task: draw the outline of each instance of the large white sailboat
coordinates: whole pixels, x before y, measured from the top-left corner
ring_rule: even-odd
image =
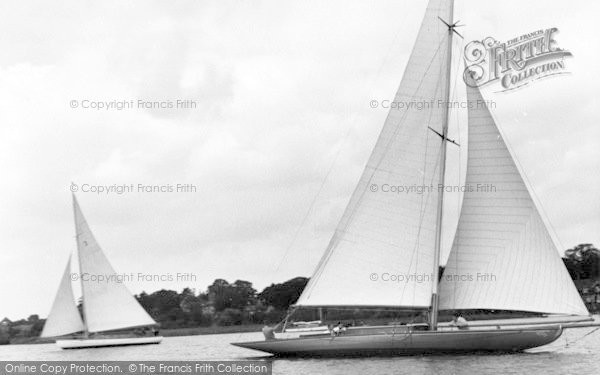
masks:
[[[77,253],[79,264],[79,279],[81,283],[83,308],[81,315],[76,305],[71,284],[71,256],[68,261],[50,312],[40,337],[56,337],[56,344],[63,349],[69,349],[146,344],[159,344],[163,338],[155,334],[159,331],[139,329],[158,325],[135,299],[122,282],[100,282],[89,275],[117,275],[94,237],[73,194],[73,201],[76,233]],[[125,331],[137,329],[137,335]]]
[[[449,102],[454,28],[452,0],[430,0],[416,42],[394,101],[435,103],[430,106],[395,108],[389,112],[381,133],[357,186],[325,252],[308,284],[296,303],[295,309],[340,308],[379,308],[403,310],[420,310],[426,313],[428,321],[424,326],[401,324],[350,327],[342,332],[299,332],[293,337],[284,333],[263,341],[233,343],[238,346],[279,355],[312,355],[321,356],[383,354],[448,353],[482,351],[518,351],[547,344],[557,339],[565,328],[589,326],[594,324],[563,263],[518,168],[477,87],[467,87],[468,113],[468,154],[465,186],[493,184],[494,188],[487,191],[465,189],[458,225],[443,277],[439,278],[444,191],[434,187],[444,186],[449,115],[448,105],[436,105]],[[439,310],[461,311],[473,309],[538,313],[535,318],[471,321],[466,329],[438,321]],[[384,194],[371,187],[384,185],[393,186],[434,186],[420,194]],[[415,275],[413,282],[386,282],[377,276],[385,273],[392,275]],[[494,280],[471,278],[464,275],[493,275]]]

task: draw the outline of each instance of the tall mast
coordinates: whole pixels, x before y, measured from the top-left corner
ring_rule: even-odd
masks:
[[[446,64],[447,62],[445,93],[444,97],[445,101],[444,114],[444,122],[442,130],[442,142],[440,160],[440,181],[442,189],[439,193],[437,212],[437,227],[435,243],[433,273],[432,296],[431,304],[430,325],[430,330],[437,330],[438,320],[439,298],[439,270],[441,249],[442,227],[444,193],[446,162],[447,137],[450,111],[449,111],[452,56],[452,40],[454,31],[453,16],[453,0],[449,0],[451,1],[449,20],[440,20],[448,26],[448,36]]]
[[[77,249],[77,255],[79,270],[79,279],[81,284],[82,300],[82,317],[84,328],[84,337],[88,338],[89,334],[85,312],[84,289],[83,282],[81,272],[82,274],[81,259],[81,254],[79,244],[79,230],[77,222],[78,213],[77,215],[78,204],[74,193],[72,193],[73,203],[74,216],[75,226],[75,234]]]

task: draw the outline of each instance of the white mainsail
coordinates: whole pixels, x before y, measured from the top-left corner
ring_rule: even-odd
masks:
[[[76,229],[78,254],[82,284],[83,304],[85,321],[88,331],[95,332],[157,324],[153,320],[135,299],[122,282],[123,281],[116,278],[116,273],[103,253],[99,245],[95,239],[82,213],[74,195],[73,200]],[[94,279],[94,275],[113,276],[112,281],[99,282]]]
[[[83,331],[85,328],[74,300],[71,282],[71,257],[70,257],[64,272],[55,298],[48,316],[44,325],[41,337],[51,337],[60,336],[77,332]]]
[[[440,287],[440,309],[496,309],[565,314],[589,315],[562,261],[521,175],[489,111],[483,104],[483,98],[478,88],[467,87],[469,106],[468,159],[465,185],[473,189],[465,192],[456,234]]]
[[[366,306],[427,307],[431,303],[438,194],[437,186],[440,178],[440,162],[441,139],[432,129],[441,134],[445,117],[444,103],[448,95],[446,86],[448,61],[448,27],[440,20],[451,21],[453,1],[443,0],[431,0],[428,5],[425,16],[399,88],[394,99],[394,103],[404,103],[403,108],[390,110],[376,145],[338,226],[313,276],[297,302],[297,306]],[[396,193],[389,191],[398,186],[420,188],[434,186],[421,193]]]

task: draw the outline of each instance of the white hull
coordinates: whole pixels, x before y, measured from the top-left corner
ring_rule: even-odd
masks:
[[[159,344],[163,338],[162,336],[154,336],[152,337],[142,337],[120,338],[83,339],[77,339],[57,340],[56,343],[60,348],[65,349],[99,348],[100,347],[125,346],[132,345],[138,345]]]

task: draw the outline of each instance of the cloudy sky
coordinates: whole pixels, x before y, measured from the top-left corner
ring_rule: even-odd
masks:
[[[426,1],[270,1],[90,2],[78,1],[56,3],[13,1],[0,4],[0,169],[0,315],[15,319],[37,313],[46,317],[67,258],[75,247],[70,185],[161,185],[194,184],[197,192],[101,194],[78,191],[78,200],[101,246],[118,272],[164,275],[193,272],[197,281],[128,282],[133,292],[190,286],[202,291],[216,278],[251,280],[257,289],[298,275],[309,276],[331,236],[385,120],[386,110],[369,108],[369,101],[393,98],[425,10]],[[461,20],[466,41],[492,36],[502,41],[540,29],[559,27],[558,44],[574,53],[566,68],[573,74],[547,79],[512,93],[483,92],[497,103],[494,114],[536,192],[562,249],[584,242],[600,245],[599,148],[600,131],[597,20],[600,4],[587,1],[518,1],[489,2],[458,0],[454,17]],[[170,102],[194,100],[197,108],[139,109],[137,100]],[[83,101],[133,101],[135,107],[123,110],[82,108]]]

